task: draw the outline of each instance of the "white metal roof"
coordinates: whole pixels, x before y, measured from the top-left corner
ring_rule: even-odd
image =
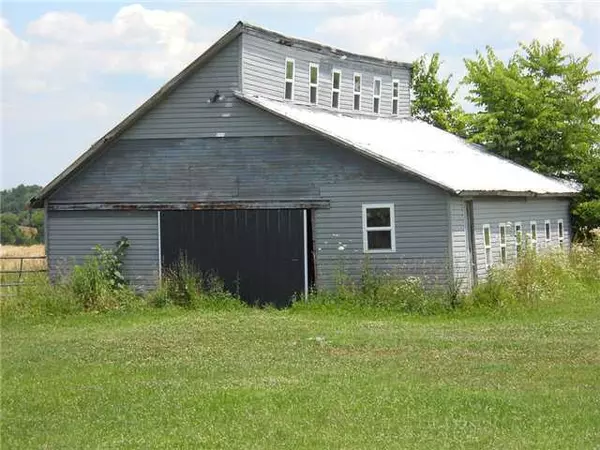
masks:
[[[350,147],[384,163],[414,174],[434,184],[458,194],[469,195],[540,195],[569,196],[578,192],[577,188],[565,182],[539,174],[529,169],[484,151],[480,146],[474,145],[458,137],[419,120],[350,115],[318,107],[300,105],[237,93],[238,97],[252,104]]]

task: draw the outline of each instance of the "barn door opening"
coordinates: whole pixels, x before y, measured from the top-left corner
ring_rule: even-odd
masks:
[[[161,213],[161,250],[164,273],[176,264],[183,254],[198,272],[213,274],[222,280],[227,290],[240,295],[243,300],[253,305],[273,304],[278,307],[288,306],[295,295],[303,295],[308,281],[309,286],[314,280],[312,263],[306,259],[312,252],[312,221],[308,220],[310,214],[301,209],[245,209],[239,210],[165,211]]]

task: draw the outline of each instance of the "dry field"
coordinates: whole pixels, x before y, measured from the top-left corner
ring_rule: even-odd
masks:
[[[30,257],[45,256],[45,248],[43,244],[37,244],[39,245],[25,246],[0,245],[0,271],[5,270],[15,270],[19,269],[21,263],[21,259],[1,259],[7,257],[13,258],[18,257]],[[33,259],[29,260],[25,259],[23,262],[23,270],[37,270],[46,268],[46,263],[45,259]]]

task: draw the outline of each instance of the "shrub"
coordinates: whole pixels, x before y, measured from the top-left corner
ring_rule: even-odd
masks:
[[[95,246],[95,254],[87,258],[83,264],[74,267],[70,276],[64,281],[82,305],[85,310],[93,310],[98,311],[112,309],[133,307],[140,303],[140,300],[133,290],[128,286],[122,272],[123,261],[129,244],[127,238],[123,237],[115,243],[115,248],[111,250],[106,249],[99,245]]]

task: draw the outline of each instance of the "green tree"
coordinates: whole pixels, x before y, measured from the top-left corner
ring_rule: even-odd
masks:
[[[574,214],[578,227],[591,227],[600,225],[600,167],[598,146],[600,141],[600,94],[595,91],[593,86],[600,73],[589,69],[591,56],[575,57],[565,53],[563,45],[559,40],[545,46],[534,40],[530,45],[520,44],[519,48],[505,65],[489,46],[485,53],[477,53],[476,58],[465,60],[467,74],[463,82],[470,86],[468,98],[479,110],[467,116],[468,139],[484,145],[491,151],[547,175],[559,177],[579,182],[584,189],[575,202]]]
[[[41,187],[37,185],[24,185],[22,184],[14,188],[0,191],[0,214],[3,218],[0,233],[0,239],[3,244],[27,244],[43,242],[44,232],[44,214],[42,210],[32,210],[28,208],[28,202],[34,195],[38,193]],[[21,231],[20,226],[35,227],[38,233],[32,238],[28,237]]]
[[[439,53],[435,53],[429,58],[425,55],[413,62],[411,82],[411,88],[413,92],[413,99],[411,103],[411,113],[413,117],[420,119],[441,129],[464,136],[464,113],[461,107],[456,103],[456,90],[451,92],[449,88],[451,77],[441,78],[439,74],[441,63]]]

